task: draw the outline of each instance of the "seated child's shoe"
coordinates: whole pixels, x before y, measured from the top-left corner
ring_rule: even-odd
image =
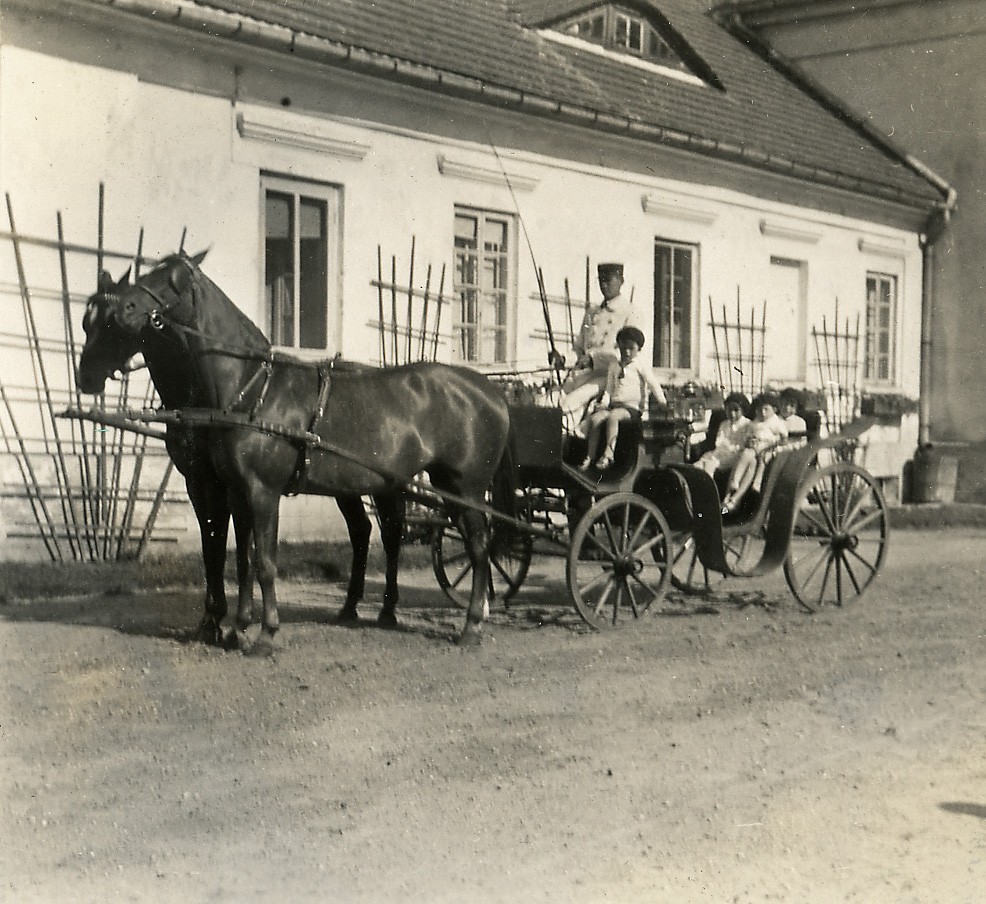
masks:
[[[607,453],[599,458],[596,463],[596,468],[600,471],[606,470],[613,465],[613,456]]]
[[[578,467],[579,471],[584,471],[588,470],[592,463],[591,457],[586,457]]]

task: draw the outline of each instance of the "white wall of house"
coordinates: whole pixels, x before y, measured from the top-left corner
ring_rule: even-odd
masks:
[[[921,257],[916,234],[872,221],[673,178],[555,157],[524,147],[497,147],[390,124],[375,115],[375,88],[358,116],[305,112],[140,80],[135,75],[8,44],[0,48],[0,187],[11,195],[21,234],[55,238],[55,212],[62,211],[67,241],[94,243],[96,199],[100,181],[106,189],[105,246],[120,250],[135,249],[138,231],[145,227],[144,254],[156,256],[174,251],[184,228],[186,249],[211,248],[204,269],[253,320],[264,321],[262,173],[338,187],[341,196],[339,305],[329,313],[329,352],[364,361],[378,361],[377,290],[369,283],[376,278],[378,245],[388,280],[391,256],[397,256],[397,282],[406,283],[413,236],[417,287],[422,288],[429,263],[435,292],[440,268],[446,264],[446,296],[452,288],[454,206],[461,205],[514,216],[509,367],[539,367],[545,362],[544,327],[528,239],[550,295],[562,296],[566,278],[577,306],[583,303],[587,257],[592,267],[591,295],[596,296],[594,266],[602,260],[623,260],[627,286],[648,323],[652,322],[655,238],[693,244],[697,252],[694,367],[664,372],[665,381],[719,381],[708,307],[734,321],[738,289],[742,320],[759,322],[763,301],[769,293],[766,378],[810,387],[820,384],[810,330],[833,324],[837,303],[841,328],[865,322],[867,273],[890,275],[897,283],[894,378],[880,386],[917,396],[919,374]],[[292,498],[284,503],[281,529],[287,538],[325,535],[327,502]],[[566,306],[554,303],[551,310],[556,334],[568,335]],[[95,287],[80,273],[72,290],[84,296]],[[898,470],[914,449],[910,444],[885,468]],[[16,282],[5,253],[3,284]],[[449,361],[452,352],[446,345],[439,357]]]

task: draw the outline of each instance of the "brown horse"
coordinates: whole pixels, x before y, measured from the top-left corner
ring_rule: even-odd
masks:
[[[86,337],[77,372],[77,383],[83,392],[97,394],[103,391],[107,377],[122,369],[138,352],[143,356],[163,407],[173,410],[204,405],[204,400],[192,369],[174,367],[174,339],[161,331],[144,331],[138,334],[122,330],[113,314],[121,292],[129,285],[129,270],[117,283],[106,273],[101,274],[97,292],[88,299],[83,325]],[[171,423],[167,424],[165,443],[169,456],[185,480],[187,492],[198,522],[206,581],[204,613],[195,635],[206,644],[226,645],[230,640],[222,626],[228,612],[224,579],[230,511],[226,491],[213,466],[208,449],[208,428]],[[352,610],[363,597],[371,524],[359,495],[339,495],[336,500],[346,522],[352,548],[352,559],[346,606]],[[248,538],[237,533],[237,571],[239,583],[253,582]],[[335,367],[357,367],[353,364],[332,362]],[[192,259],[197,263],[204,254]]]
[[[275,588],[279,497],[287,491],[344,497],[372,494],[377,502],[388,563],[381,624],[395,624],[397,556],[403,524],[404,490],[415,474],[427,470],[433,486],[468,503],[450,512],[460,525],[473,565],[473,588],[460,643],[477,643],[488,606],[489,569],[487,524],[480,508],[506,450],[510,416],[502,393],[482,376],[470,370],[435,364],[416,364],[394,369],[335,372],[274,352],[260,331],[189,258],[176,255],[120,291],[107,312],[120,332],[139,338],[145,346],[163,342],[170,351],[158,361],[171,371],[191,372],[197,405],[279,427],[275,434],[254,427],[212,426],[206,432],[210,465],[225,486],[237,533],[251,536],[264,607],[260,636],[252,645],[244,633],[253,620],[252,582],[240,573],[238,624],[241,647],[268,652],[279,624]],[[282,430],[316,433],[331,449],[310,446],[279,434]],[[356,619],[356,600],[348,597],[340,619]],[[107,360],[107,354],[97,343],[89,343],[92,360]]]

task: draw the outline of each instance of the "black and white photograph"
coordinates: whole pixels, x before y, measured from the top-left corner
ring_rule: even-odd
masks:
[[[761,904],[977,904],[986,875],[986,1],[954,0],[0,0],[0,901],[12,904]]]

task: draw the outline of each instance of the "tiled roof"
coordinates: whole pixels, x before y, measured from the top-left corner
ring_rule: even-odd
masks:
[[[196,6],[242,15],[311,36],[513,91],[538,102],[545,115],[551,115],[551,103],[603,113],[603,123],[584,118],[587,127],[621,130],[717,156],[878,197],[929,205],[943,200],[946,188],[888,146],[827,103],[823,92],[814,93],[794,81],[715,21],[708,0],[622,0],[622,4],[663,18],[710,68],[725,89],[701,86],[544,38],[538,26],[595,5],[587,0],[194,0]]]

